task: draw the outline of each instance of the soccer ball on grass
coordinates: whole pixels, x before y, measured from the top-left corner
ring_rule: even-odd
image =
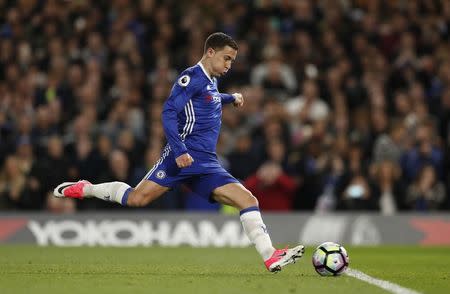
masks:
[[[312,262],[315,269],[320,275],[325,276],[337,276],[343,274],[346,270],[349,264],[349,257],[345,248],[337,243],[331,242],[325,242],[317,247],[313,253]]]

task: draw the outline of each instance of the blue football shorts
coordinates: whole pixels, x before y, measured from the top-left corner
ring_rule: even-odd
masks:
[[[162,186],[171,188],[183,184],[190,190],[201,197],[206,199],[211,202],[216,202],[211,198],[213,190],[229,183],[239,183],[239,181],[227,172],[220,164],[216,156],[206,155],[201,152],[197,152],[190,150],[187,152],[193,157],[194,161],[191,166],[184,168],[178,168],[173,153],[170,149],[165,148],[161,157],[148,173],[146,174],[145,179],[152,181]]]

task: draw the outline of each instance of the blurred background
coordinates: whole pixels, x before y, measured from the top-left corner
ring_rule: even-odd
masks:
[[[224,107],[222,131],[217,149],[224,167],[257,196],[263,211],[374,211],[388,216],[404,211],[428,211],[450,210],[450,0],[263,0],[231,1],[197,0],[184,1],[166,0],[59,1],[53,0],[0,0],[0,210],[8,212],[30,210],[64,213],[104,209],[131,209],[98,200],[80,201],[53,198],[50,193],[60,182],[86,179],[92,182],[121,181],[136,185],[157,160],[165,140],[160,118],[162,106],[177,75],[184,69],[197,63],[202,56],[204,40],[211,32],[222,31],[235,38],[239,45],[238,57],[230,73],[219,81],[220,92],[242,92],[247,102],[243,108]],[[180,186],[142,210],[224,211],[222,207],[210,204]]]

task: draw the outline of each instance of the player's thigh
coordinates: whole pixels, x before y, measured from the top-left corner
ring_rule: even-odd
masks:
[[[238,183],[228,183],[213,190],[212,195],[213,199],[217,202],[235,207],[241,210],[253,206],[257,206],[258,202],[257,200],[248,189],[245,188],[242,184]]]

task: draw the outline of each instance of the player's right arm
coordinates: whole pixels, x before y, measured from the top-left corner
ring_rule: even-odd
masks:
[[[194,81],[190,80],[193,78],[188,74],[182,74],[174,85],[169,97],[164,104],[162,114],[162,123],[167,140],[171,149],[174,153],[178,167],[183,168],[191,165],[193,161],[192,157],[188,153],[188,151],[178,132],[178,114],[183,111],[189,100],[194,96],[196,89]]]

